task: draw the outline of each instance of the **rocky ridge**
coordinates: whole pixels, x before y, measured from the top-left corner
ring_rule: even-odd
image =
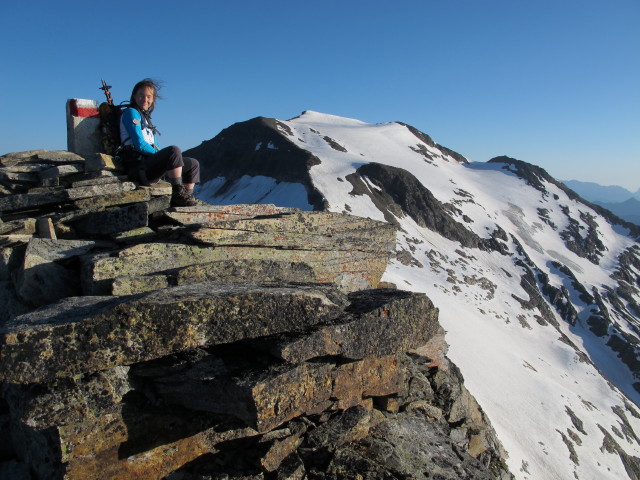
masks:
[[[170,208],[168,186],[140,187],[123,176],[113,158],[102,155],[87,159],[68,152],[33,151],[0,156],[0,292],[6,305],[0,321],[0,477],[18,479],[152,479],[263,478],[272,479],[405,478],[507,478],[503,452],[485,415],[465,387],[458,369],[448,361],[437,310],[426,295],[382,287],[379,280],[395,247],[395,228],[386,223],[327,212],[306,212],[269,205],[198,206],[191,208]]]

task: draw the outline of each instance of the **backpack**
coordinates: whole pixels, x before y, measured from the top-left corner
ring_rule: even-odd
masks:
[[[122,147],[120,132],[120,121],[123,110],[129,105],[115,105],[104,102],[99,106],[100,128],[102,139],[103,152],[113,156],[117,155],[120,151]]]
[[[123,110],[129,107],[129,104],[114,105],[109,89],[112,88],[102,79],[102,87],[99,88],[104,91],[107,101],[100,104],[98,109],[100,118],[100,129],[102,140],[103,153],[114,156],[118,154],[122,148],[120,132],[120,120]]]

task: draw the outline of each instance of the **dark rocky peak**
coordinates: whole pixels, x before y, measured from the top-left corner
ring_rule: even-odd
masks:
[[[309,168],[320,163],[319,159],[310,153],[298,147],[286,138],[293,134],[287,125],[273,118],[257,117],[247,121],[237,123],[223,130],[212,139],[184,152],[188,156],[192,156],[200,160],[202,171],[202,184],[217,177],[224,177],[226,182],[218,192],[221,194],[243,176],[265,176],[285,182],[300,183],[307,189],[309,203],[317,210],[322,209],[322,197],[313,185],[309,175]]]
[[[542,181],[543,180],[552,183],[557,184],[553,178],[542,168],[532,164],[506,156],[499,156],[491,159],[487,163],[503,163],[507,165],[503,168],[514,173],[521,178],[525,180],[527,184],[546,195],[548,193]]]

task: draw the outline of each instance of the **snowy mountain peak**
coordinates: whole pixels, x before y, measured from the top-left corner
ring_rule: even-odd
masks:
[[[437,144],[425,133],[399,122],[374,124],[308,111],[291,120],[254,119],[231,126],[211,140],[186,153],[201,160],[205,182],[199,196],[213,203],[274,203],[278,205],[346,213],[386,221],[398,226],[396,252],[382,279],[403,289],[425,292],[439,309],[450,347],[448,356],[460,367],[468,387],[488,415],[509,454],[509,469],[519,479],[573,478],[590,479],[637,477],[640,467],[640,365],[637,346],[640,342],[640,249],[635,228],[580,197],[538,167],[509,157],[498,157],[487,163],[469,162],[455,152]]]
[[[366,126],[368,124],[359,120],[308,110],[304,110],[302,114],[289,120],[291,122],[296,124],[321,125],[332,125],[348,127],[351,126]]]

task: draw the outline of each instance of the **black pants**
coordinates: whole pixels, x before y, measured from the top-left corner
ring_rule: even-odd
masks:
[[[200,183],[200,167],[199,163],[196,159],[188,157],[183,157],[180,149],[176,146],[169,146],[159,151],[152,155],[143,157],[141,161],[144,168],[144,173],[146,177],[146,182],[141,177],[138,167],[132,164],[128,171],[128,175],[144,183],[154,184],[159,180],[169,171],[182,166],[182,180],[184,184],[196,183]]]

